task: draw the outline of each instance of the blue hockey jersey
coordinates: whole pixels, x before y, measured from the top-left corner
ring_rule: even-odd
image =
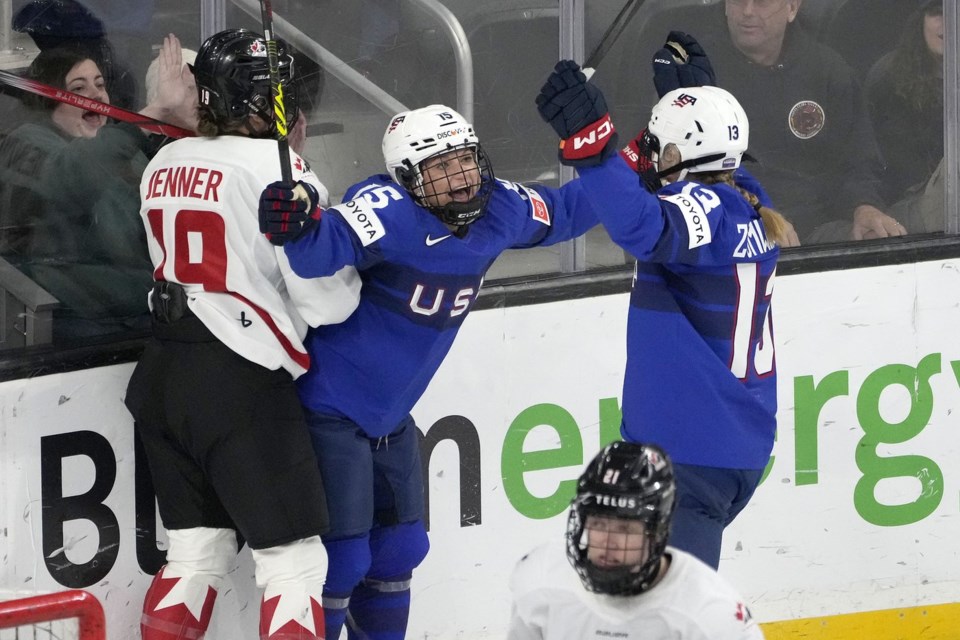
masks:
[[[415,203],[409,194],[383,174],[354,185],[346,192],[345,203],[324,211],[319,225],[306,236],[284,247],[292,268],[300,277],[316,277],[333,274],[346,265],[355,265],[362,278],[361,298],[358,308],[344,323],[312,329],[304,342],[311,357],[311,369],[297,380],[303,405],[316,412],[347,417],[373,438],[391,433],[420,398],[450,348],[459,329],[477,297],[485,272],[505,249],[550,245],[579,236],[597,223],[597,217],[576,180],[559,189],[541,187],[531,188],[498,179],[484,216],[471,225],[465,237],[456,237],[439,219]]]
[[[779,249],[768,241],[761,217],[733,187],[722,184],[708,186],[684,181],[665,186],[655,196],[646,191],[630,168],[618,156],[597,167],[580,168],[581,183],[612,239],[638,259],[628,314],[627,360],[622,401],[623,421],[622,434],[625,439],[659,444],[679,463],[727,468],[762,469],[768,462],[776,431],[776,374],[770,304]]]

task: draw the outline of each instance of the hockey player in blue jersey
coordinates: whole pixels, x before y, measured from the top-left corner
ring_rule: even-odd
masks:
[[[323,539],[331,562],[323,597],[328,637],[337,638],[346,616],[349,638],[399,639],[404,636],[409,609],[411,573],[428,552],[417,428],[409,414],[442,362],[478,294],[485,272],[504,250],[547,245],[579,236],[598,222],[593,209],[576,182],[560,188],[528,187],[497,179],[470,123],[450,107],[435,105],[395,115],[383,136],[383,151],[388,175],[376,175],[349,188],[344,203],[322,211],[309,185],[273,183],[261,196],[261,229],[277,244],[282,244],[296,274],[315,278],[353,264],[363,279],[359,309],[346,322],[310,333],[306,342],[313,366],[298,382],[326,491],[332,529]]]
[[[694,36],[681,31],[670,31],[662,47],[653,54],[651,61],[654,84],[659,100],[669,92],[682,87],[718,86],[712,64],[706,52]],[[622,158],[636,171],[641,174],[641,178],[652,192],[662,187],[662,180],[654,168],[650,158],[650,152],[645,146],[645,130],[620,151]],[[757,179],[742,164],[733,171],[733,184],[744,191],[755,207],[757,203],[772,209],[773,205],[771,199]],[[778,227],[784,229],[778,245],[782,247],[800,246],[799,238],[792,224],[783,217],[778,222]]]
[[[788,230],[783,217],[734,184],[733,174],[748,146],[749,126],[745,113],[733,96],[718,87],[690,87],[671,90],[656,105],[638,150],[653,164],[658,184],[646,185],[603,136],[613,129],[601,91],[587,81],[574,61],[560,61],[536,101],[541,115],[561,137],[560,161],[577,166],[581,183],[612,239],[638,259],[628,313],[627,361],[623,391],[621,434],[626,441],[658,443],[675,461],[679,501],[669,542],[717,568],[723,530],[749,501],[759,482],[773,446],[776,427],[776,375],[770,306],[779,247]]]

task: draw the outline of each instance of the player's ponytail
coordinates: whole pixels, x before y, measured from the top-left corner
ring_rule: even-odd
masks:
[[[785,245],[787,237],[787,223],[784,217],[780,213],[769,207],[762,205],[755,194],[734,184],[733,185],[748,202],[760,215],[763,221],[768,240],[778,245]],[[733,184],[732,176],[728,184]]]
[[[761,204],[758,197],[751,192],[735,184],[732,171],[723,171],[721,172],[711,172],[696,174],[696,180],[704,184],[713,184],[722,183],[734,187],[755,210],[759,213],[762,218],[768,240],[778,245],[788,245],[787,232],[788,224],[784,216],[777,211]]]
[[[787,222],[783,215],[776,211],[768,207],[761,205],[758,201],[756,209],[762,218],[768,239],[775,244],[783,246],[787,241]],[[751,193],[750,196],[756,199],[755,195]]]

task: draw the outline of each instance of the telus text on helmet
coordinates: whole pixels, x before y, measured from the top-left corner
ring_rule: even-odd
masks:
[[[598,505],[607,506],[618,508],[635,508],[637,505],[636,497],[606,495],[602,494],[597,494],[595,500]]]

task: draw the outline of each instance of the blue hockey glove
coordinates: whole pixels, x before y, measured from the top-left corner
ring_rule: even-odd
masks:
[[[270,242],[278,246],[297,239],[318,224],[323,210],[319,205],[319,195],[316,189],[308,183],[300,181],[293,185],[278,181],[268,185],[261,194],[258,208],[260,229]]]
[[[599,88],[589,83],[577,64],[569,59],[558,62],[536,99],[537,108],[544,121],[551,125],[561,139],[558,155],[561,163],[572,166],[587,166],[599,164],[608,157],[617,152],[617,134],[609,115],[605,99]]]
[[[659,97],[663,97],[667,93],[678,88],[698,86],[716,86],[716,78],[713,68],[704,50],[694,37],[679,31],[671,31],[663,47],[654,54],[652,62],[655,86]]]

